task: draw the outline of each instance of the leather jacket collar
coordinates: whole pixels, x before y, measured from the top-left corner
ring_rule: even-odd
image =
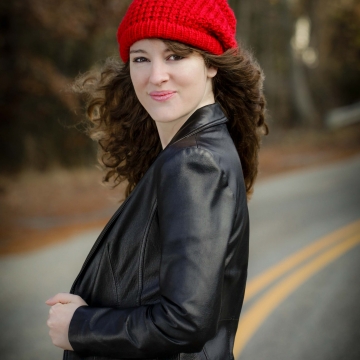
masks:
[[[196,110],[182,126],[174,136],[170,142],[167,147],[176,142],[186,137],[194,134],[206,128],[223,123],[228,121],[221,108],[219,104],[215,103],[213,104],[207,105]]]

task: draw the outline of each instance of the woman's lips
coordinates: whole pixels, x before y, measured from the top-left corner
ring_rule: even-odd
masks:
[[[165,101],[169,99],[174,96],[176,92],[174,91],[152,91],[154,92],[150,92],[149,94],[152,99],[156,101]]]

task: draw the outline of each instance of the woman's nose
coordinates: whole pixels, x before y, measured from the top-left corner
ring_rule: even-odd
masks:
[[[152,84],[157,85],[159,85],[165,82],[169,79],[169,74],[166,65],[161,62],[158,62],[154,61],[151,67],[151,71],[149,80]]]

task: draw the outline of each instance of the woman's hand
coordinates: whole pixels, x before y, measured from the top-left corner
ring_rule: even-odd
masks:
[[[48,319],[47,324],[50,329],[49,334],[51,338],[54,345],[61,348],[65,350],[73,350],[68,338],[68,334],[70,322],[75,311],[79,307],[87,304],[80,296],[74,295],[67,293],[59,293],[46,301],[47,305],[51,306]]]

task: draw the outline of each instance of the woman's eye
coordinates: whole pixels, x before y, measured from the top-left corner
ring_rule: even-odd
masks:
[[[140,62],[145,62],[148,60],[144,57],[137,57],[133,59],[133,62],[142,63]]]
[[[173,54],[169,56],[168,59],[169,60],[175,61],[182,60],[184,57],[174,54]]]

